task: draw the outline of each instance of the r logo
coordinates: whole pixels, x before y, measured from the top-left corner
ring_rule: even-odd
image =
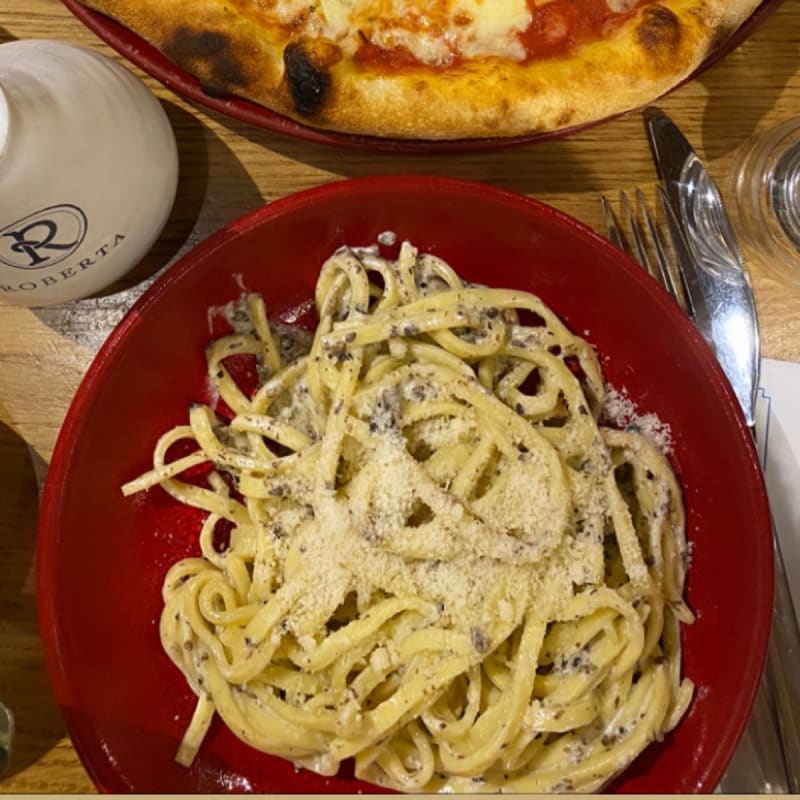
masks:
[[[69,204],[62,204],[49,207],[29,215],[7,226],[0,231],[0,262],[12,267],[25,270],[47,267],[59,263],[76,251],[83,241],[87,231],[87,220],[85,214],[79,207]]]

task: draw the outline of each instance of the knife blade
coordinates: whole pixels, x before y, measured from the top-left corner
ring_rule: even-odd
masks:
[[[654,159],[672,214],[668,216],[668,224],[680,226],[680,241],[688,252],[676,252],[685,276],[684,288],[694,311],[697,327],[712,347],[738,399],[748,426],[755,426],[755,409],[760,357],[759,329],[756,308],[748,273],[744,265],[734,231],[716,185],[690,143],[671,119],[658,108],[647,108],[644,115],[646,129]]]

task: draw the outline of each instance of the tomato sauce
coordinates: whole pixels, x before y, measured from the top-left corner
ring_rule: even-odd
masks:
[[[401,45],[386,49],[380,47],[369,41],[363,40],[354,56],[354,62],[388,70],[403,70],[413,67],[420,66],[421,63],[411,51]]]
[[[579,45],[606,37],[612,28],[622,23],[633,12],[615,13],[609,8],[606,0],[556,0],[540,5],[533,0],[528,0],[533,19],[527,30],[518,35],[527,52],[529,61],[564,56]],[[642,3],[632,4],[634,9]]]
[[[525,50],[527,62],[556,58],[565,56],[581,45],[604,38],[631,16],[638,8],[655,0],[633,0],[629,11],[613,12],[605,0],[552,0],[542,3],[535,0],[528,0],[532,19],[527,29],[517,35]],[[423,65],[410,50],[401,46],[385,49],[378,46],[364,38],[355,55],[355,61],[366,66],[387,70],[406,70]],[[442,68],[452,69],[461,59],[457,56],[446,64],[438,65]],[[428,64],[426,69],[437,69],[436,65]]]

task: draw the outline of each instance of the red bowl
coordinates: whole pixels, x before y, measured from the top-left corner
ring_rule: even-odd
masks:
[[[158,490],[124,499],[119,486],[149,467],[153,444],[162,432],[185,419],[190,402],[207,399],[204,348],[210,339],[209,308],[239,298],[243,286],[265,294],[272,315],[281,318],[310,298],[321,263],[337,246],[371,244],[388,229],[449,261],[467,280],[537,292],[575,331],[584,334],[598,350],[609,383],[626,391],[642,411],[655,412],[673,431],[672,461],[684,490],[693,554],[687,592],[698,621],[684,630],[685,671],[698,685],[688,716],[662,743],[651,745],[614,786],[620,791],[634,793],[710,792],[715,788],[745,726],[762,670],[769,629],[772,595],[771,531],[766,495],[753,443],[730,387],[706,344],[661,287],[619,251],[578,222],[531,199],[479,184],[432,177],[384,177],[339,182],[293,195],[251,213],[208,239],[165,273],[140,299],[102,347],[76,394],[58,439],[44,491],[37,554],[40,621],[48,671],[72,740],[92,779],[103,790],[170,793],[251,790],[264,793],[376,791],[347,776],[323,778],[247,747],[220,725],[213,728],[190,770],[177,766],[172,759],[193,709],[193,696],[161,648],[158,633],[162,581],[170,563],[194,551],[200,518]]]
[[[440,141],[384,138],[327,131],[302,124],[246,99],[234,96],[214,96],[205,93],[196,78],[180,68],[144,39],[114,20],[83,5],[77,0],[62,0],[65,6],[88,28],[115,50],[148,74],[161,82],[177,94],[235,119],[278,134],[312,143],[344,148],[389,153],[414,153],[473,152],[499,149],[562,137],[607,121],[611,118],[553,132],[544,132],[514,137],[448,140]],[[698,76],[746,39],[769,14],[776,9],[782,0],[762,0],[761,4],[739,29],[712,53],[681,85]]]

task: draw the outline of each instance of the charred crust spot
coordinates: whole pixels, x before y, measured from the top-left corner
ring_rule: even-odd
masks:
[[[169,46],[171,53],[193,59],[207,59],[215,57],[227,47],[228,43],[227,37],[220,33],[212,31],[195,31],[184,25],[177,28]]]
[[[671,10],[655,3],[644,10],[641,23],[637,30],[638,41],[646,52],[656,59],[664,57],[668,54],[678,50],[682,39],[681,22]]]
[[[297,112],[306,116],[313,116],[317,114],[325,102],[330,85],[330,74],[323,66],[316,63],[312,53],[301,43],[290,43],[285,47],[283,58],[287,85],[293,99],[295,108]]]
[[[573,120],[575,112],[573,108],[565,108],[559,115],[556,121],[556,126],[560,128],[565,127]]]
[[[236,49],[227,35],[213,30],[194,30],[186,24],[177,28],[171,39],[164,47],[165,54],[172,60],[198,76],[204,90],[209,94],[220,94],[236,87],[246,86],[248,82],[243,66],[235,55]]]

